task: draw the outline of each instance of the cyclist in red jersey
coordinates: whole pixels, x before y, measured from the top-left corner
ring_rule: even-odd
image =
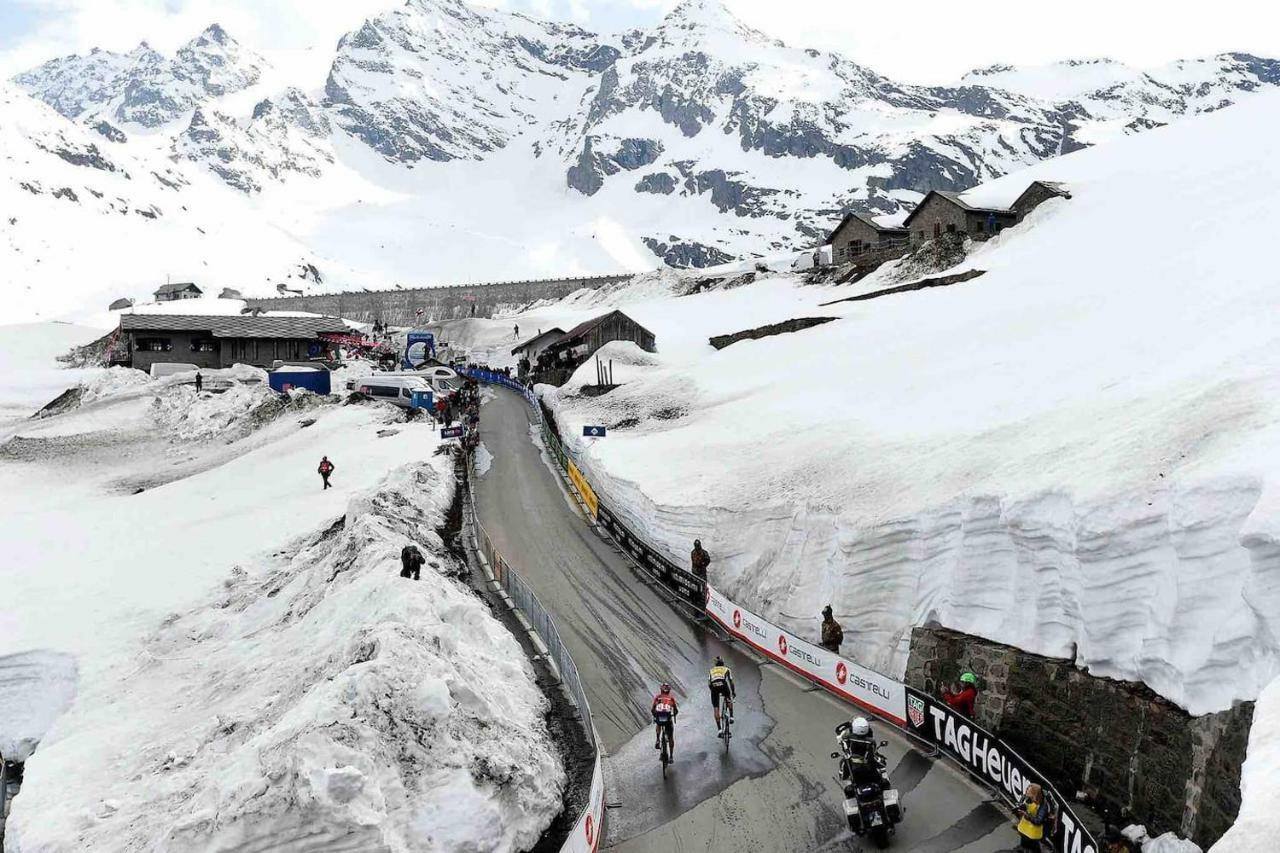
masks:
[[[661,729],[666,728],[671,748],[671,753],[674,757],[674,719],[678,714],[678,704],[668,683],[663,683],[658,694],[654,697],[651,707],[651,711],[655,724],[655,749],[661,749]]]

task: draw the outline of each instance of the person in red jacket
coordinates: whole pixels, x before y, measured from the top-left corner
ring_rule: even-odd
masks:
[[[654,697],[651,707],[651,711],[655,724],[655,749],[661,749],[661,731],[666,727],[671,750],[671,756],[674,757],[674,719],[678,714],[678,704],[668,683],[663,683],[660,688],[660,692]]]
[[[975,717],[975,703],[977,695],[977,677],[971,672],[966,672],[960,676],[958,684],[953,685],[954,690],[944,689],[942,693],[943,700],[949,707],[971,719]]]

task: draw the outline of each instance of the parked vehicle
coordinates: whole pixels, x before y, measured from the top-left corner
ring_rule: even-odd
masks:
[[[844,811],[850,831],[858,836],[869,835],[880,849],[887,847],[897,825],[902,819],[902,810],[899,803],[899,792],[891,787],[885,775],[886,759],[880,753],[873,739],[854,736],[851,722],[844,722],[835,728],[839,749],[830,756],[839,761],[840,773],[838,779],[844,791]],[[880,741],[878,746],[887,746],[888,741]]]
[[[354,380],[355,390],[374,398],[384,400],[405,408],[410,408],[414,391],[432,391],[431,385],[424,378],[417,376],[398,376],[376,375]]]
[[[372,380],[378,381],[407,378],[419,379],[425,383],[423,390],[431,390],[437,399],[450,397],[461,387],[462,381],[457,372],[450,368],[437,365],[414,371],[407,371],[376,373],[368,377],[349,380],[347,384],[348,390],[358,390],[358,386]]]

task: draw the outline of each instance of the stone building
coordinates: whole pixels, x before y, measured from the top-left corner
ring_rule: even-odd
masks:
[[[1042,203],[1052,198],[1063,198],[1070,199],[1071,195],[1064,184],[1059,182],[1043,181],[1038,180],[1031,183],[1013,203],[1010,208],[1015,215],[1018,222],[1022,221],[1028,214]]]
[[[944,233],[958,233],[967,235],[975,239],[985,239],[1006,227],[1016,224],[1017,217],[1011,210],[972,206],[963,200],[959,193],[935,190],[929,192],[903,223],[913,242],[920,242],[940,236]]]
[[[154,292],[155,300],[159,302],[198,298],[202,295],[202,290],[193,283],[189,282],[174,283],[163,285]]]
[[[897,250],[905,247],[909,233],[906,228],[885,226],[878,223],[868,214],[852,212],[845,216],[838,226],[832,231],[824,244],[832,247],[832,263],[851,263],[866,254]]]
[[[134,305],[134,300],[130,298],[119,298],[110,303],[108,310],[114,311],[128,309]]]
[[[1243,701],[1221,712],[1194,717],[1140,683],[1096,677],[1067,659],[1051,658],[949,629],[929,626],[913,628],[904,681],[912,687],[935,696],[965,671],[973,671],[983,684],[975,707],[976,722],[999,736],[1064,792],[1084,791],[1093,803],[1129,822],[1145,824],[1154,835],[1173,830],[1208,849],[1234,821],[1240,806],[1240,779],[1255,703]]]
[[[275,361],[302,361],[325,358],[332,346],[320,336],[346,334],[351,331],[341,319],[328,317],[281,317],[248,315],[212,316],[149,314],[126,314],[121,316],[118,337],[128,342],[127,364],[148,371],[154,362],[188,363],[205,368],[223,368],[239,363],[268,368]]]

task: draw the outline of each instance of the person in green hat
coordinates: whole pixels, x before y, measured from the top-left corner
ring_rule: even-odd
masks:
[[[971,719],[975,717],[975,704],[978,693],[978,684],[977,677],[971,672],[966,671],[959,678],[958,682],[953,684],[950,689],[943,689],[942,694],[943,701],[954,710]]]

